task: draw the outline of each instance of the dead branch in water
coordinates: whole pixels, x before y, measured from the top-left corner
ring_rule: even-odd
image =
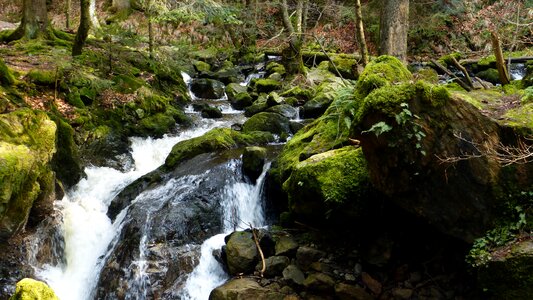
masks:
[[[261,276],[262,278],[263,276],[263,275],[266,270],[266,264],[264,254],[260,246],[258,238],[256,232],[257,229],[253,228],[251,224],[250,223],[250,228],[252,232],[254,240],[255,243],[260,255],[262,262],[262,268],[260,272]]]

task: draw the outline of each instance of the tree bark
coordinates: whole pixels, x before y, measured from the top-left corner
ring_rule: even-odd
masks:
[[[96,0],[90,0],[89,11],[89,12],[91,23],[92,28],[95,30],[100,28],[100,24],[96,13]]]
[[[71,4],[71,0],[66,0],[65,16],[66,28],[68,30],[70,30],[70,26],[71,26],[70,22]]]
[[[297,2],[295,16],[296,14],[295,27],[293,24],[289,15],[289,8],[286,0],[281,0],[282,19],[285,29],[289,35],[289,46],[282,51],[283,63],[288,74],[305,74],[305,70],[302,58],[301,48],[303,43],[303,34],[304,26],[306,26],[307,8],[308,10],[307,0],[298,0]]]
[[[380,55],[391,55],[396,57],[405,62],[407,54],[407,38],[409,23],[409,0],[385,0],[384,6],[382,11],[380,25]]]
[[[360,0],[356,0],[355,6],[356,14],[356,39],[359,47],[359,51],[361,56],[361,62],[364,67],[369,62],[368,51],[367,45],[365,39],[364,28],[363,24],[361,4]]]
[[[7,42],[24,38],[33,39],[41,37],[48,37],[51,29],[47,14],[46,0],[23,0],[23,9],[21,22],[19,26],[11,35],[6,38]]]
[[[507,71],[505,62],[500,44],[499,38],[496,32],[492,31],[491,32],[491,40],[493,48],[493,51],[495,55],[496,59],[496,64],[499,75],[499,78],[502,85],[505,85],[510,83],[508,70]]]
[[[80,0],[80,23],[75,39],[72,50],[72,56],[76,56],[81,55],[83,47],[87,38],[91,25],[90,14],[89,10],[90,10],[90,0]]]

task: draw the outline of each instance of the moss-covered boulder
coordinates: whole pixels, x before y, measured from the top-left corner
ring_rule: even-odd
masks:
[[[23,228],[28,220],[32,206],[37,205],[44,209],[51,210],[51,206],[54,196],[55,177],[49,164],[56,150],[56,124],[43,112],[35,112],[29,109],[23,109],[7,114],[0,115],[0,239],[9,237]]]
[[[258,96],[258,97],[253,103],[253,104],[245,108],[245,113],[244,113],[246,117],[251,117],[256,114],[264,111],[269,108],[268,104],[267,103],[267,96],[266,94],[262,94]]]
[[[253,181],[254,181],[259,177],[262,172],[264,163],[266,159],[267,151],[265,148],[261,147],[253,146],[255,147],[246,147],[243,153],[242,160],[243,163],[242,166],[243,173],[247,176]]]
[[[268,108],[265,112],[271,112],[279,114],[289,119],[295,119],[298,113],[297,109],[287,104],[280,104]]]
[[[357,84],[357,92],[363,97],[369,94],[373,90],[385,86],[389,86],[395,83],[411,80],[412,79],[412,75],[399,59],[391,56],[384,55],[372,60],[365,68],[359,77]]]
[[[532,86],[533,86],[533,61],[528,61],[526,64],[526,73],[523,79],[522,80],[522,87],[525,88]]]
[[[327,80],[322,82],[317,88],[314,97],[303,105],[303,116],[306,118],[316,118],[322,115],[327,109],[338,95],[339,90],[344,87],[344,83],[339,79],[333,80]]]
[[[243,92],[247,92],[247,87],[245,86],[243,86],[237,83],[231,83],[226,86],[226,92],[228,99],[228,100],[232,101],[235,100],[236,95]]]
[[[490,261],[478,268],[478,274],[480,285],[487,294],[488,298],[493,299],[529,299],[533,294],[533,241],[529,240],[524,240],[496,249],[492,253]]]
[[[50,70],[43,70],[33,69],[28,72],[26,76],[29,80],[31,82],[37,85],[45,86],[49,87],[53,87],[59,78],[60,74],[58,74],[54,71]]]
[[[292,212],[307,220],[316,220],[317,214],[320,219],[326,216],[321,215],[338,206],[350,207],[352,215],[357,216],[365,205],[365,197],[369,193],[370,183],[366,163],[361,149],[357,149],[352,146],[342,148],[314,155],[296,165],[287,181],[282,185],[289,198],[289,207]]]
[[[294,97],[303,102],[305,102],[312,98],[312,97],[314,93],[311,89],[305,89],[299,86],[295,86],[281,93],[280,92],[280,96],[285,97]]]
[[[192,81],[190,87],[191,91],[196,97],[204,99],[220,99],[224,97],[225,87],[224,83],[213,79],[196,79]]]
[[[259,259],[259,253],[252,234],[251,232],[243,231],[236,231],[231,234],[226,244],[226,259],[228,270],[231,275],[236,275],[240,273],[249,273],[253,272],[255,266]]]
[[[281,82],[278,81],[273,79],[258,79],[257,81],[256,79],[254,86],[257,92],[262,93],[269,93],[273,91],[277,90],[281,88]]]
[[[56,116],[49,116],[56,124],[57,129],[56,134],[56,148],[57,150],[52,160],[52,167],[57,176],[57,179],[61,181],[65,187],[70,187],[77,183],[81,179],[82,170],[78,147],[74,140],[74,129],[65,121]]]
[[[476,76],[480,78],[493,84],[499,84],[500,82],[498,70],[493,68],[489,68],[489,69],[484,70],[477,73],[476,72]]]
[[[155,114],[141,119],[137,125],[135,130],[139,135],[144,136],[161,136],[166,133],[167,133],[174,127],[176,123],[174,118],[167,114],[159,113]]]
[[[20,280],[17,284],[15,294],[10,297],[9,300],[59,300],[59,299],[54,292],[46,283],[28,278]]]
[[[385,85],[372,91],[364,98],[355,115],[352,131],[355,138],[360,140],[369,167],[371,180],[374,187],[391,197],[398,205],[432,223],[443,232],[470,242],[487,231],[500,212],[499,188],[507,182],[516,182],[523,187],[533,184],[529,178],[532,171],[531,164],[516,166],[517,170],[513,175],[502,176],[503,167],[497,157],[486,154],[493,149],[497,149],[501,143],[511,145],[517,144],[517,132],[503,130],[498,123],[482,114],[478,109],[459,97],[453,97],[444,87],[431,85],[420,81],[414,84],[408,83],[392,85]]]
[[[346,79],[357,80],[359,75],[357,69],[357,61],[354,59],[349,59],[336,56],[329,62],[328,70],[335,75],[339,75]]]
[[[279,73],[277,74],[284,75],[286,72],[285,67],[281,64],[275,61],[271,61],[266,65],[266,69],[267,75],[270,75],[274,73]]]
[[[284,134],[290,133],[289,119],[281,115],[276,113],[266,112],[262,112],[254,115],[246,121],[243,125],[243,132],[262,131],[268,132],[279,135]]]
[[[249,278],[232,279],[224,284],[216,288],[210,293],[209,298],[211,300],[218,300],[237,299],[242,300],[246,299],[271,300],[276,300],[287,299],[288,296],[282,293],[276,288],[269,289],[268,287],[262,287],[256,280]],[[294,297],[298,297],[295,294]]]
[[[245,91],[239,93],[234,96],[232,100],[230,100],[231,106],[235,109],[241,110],[253,105],[253,100],[249,93]]]
[[[193,66],[196,72],[207,72],[211,71],[211,65],[208,64],[208,63],[201,61],[193,61]]]

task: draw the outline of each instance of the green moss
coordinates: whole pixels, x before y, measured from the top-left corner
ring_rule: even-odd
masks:
[[[121,74],[121,75],[114,76],[113,81],[115,84],[114,88],[119,92],[124,93],[132,93],[134,92],[145,84],[142,80],[136,78],[131,76]]]
[[[452,60],[452,58],[454,58],[458,61],[461,59],[462,55],[462,54],[458,52],[455,52],[447,55],[445,55],[438,59],[438,62],[446,67],[453,65]]]
[[[201,61],[195,61],[194,60],[193,65],[197,72],[207,72],[211,71],[211,65],[208,64],[208,63]]]
[[[286,72],[285,67],[281,64],[277,62],[271,61],[273,62],[269,62],[266,67],[267,74],[270,74],[277,73],[281,75],[284,75]]]
[[[77,88],[75,87],[74,86],[71,90],[71,92],[66,95],[65,100],[70,104],[75,107],[80,108],[85,108],[85,104],[84,103],[81,99],[80,94]]]
[[[412,75],[402,63],[401,61],[394,57],[385,55],[377,58],[369,63],[361,74],[357,83],[357,93],[363,97],[369,94],[372,90],[395,83],[411,80],[412,79]]]
[[[484,70],[477,73],[476,76],[484,80],[494,84],[498,84],[500,83],[499,74],[497,70],[493,68],[489,68],[489,69]]]
[[[291,211],[297,214],[311,219],[314,217],[322,215],[329,209],[350,202],[351,205],[358,207],[359,205],[364,206],[365,198],[369,190],[370,184],[366,163],[361,149],[349,146],[339,149],[329,151],[312,156],[296,165],[288,180],[283,184],[283,188],[289,197],[289,207]],[[362,202],[357,205],[358,201]]]
[[[10,69],[5,65],[4,61],[0,58],[0,85],[2,85],[9,86],[14,84],[15,83],[15,79]]]
[[[272,91],[277,90],[281,88],[281,82],[271,79],[260,79],[256,81],[255,82],[255,89],[260,93],[268,93]]]
[[[417,78],[433,84],[437,84],[439,80],[438,75],[438,73],[432,68],[423,68],[425,69],[418,70],[415,77],[417,77]]]
[[[533,87],[531,86],[525,89],[522,97],[521,100],[522,105],[528,104],[529,103],[533,103]]]
[[[304,89],[299,86],[295,86],[295,87],[289,89],[281,93],[280,96],[285,97],[294,97],[301,100],[306,101],[310,99],[313,95],[314,94],[312,90],[308,89]]]
[[[51,288],[43,282],[28,278],[25,278],[18,282],[16,286],[15,294],[11,296],[9,300],[59,300],[59,299]]]
[[[342,77],[346,79],[357,80],[359,74],[357,72],[357,61],[354,59],[347,59],[336,56],[334,56],[327,69],[333,74],[338,75],[337,72],[338,71]]]
[[[164,134],[169,132],[175,125],[175,121],[173,117],[166,114],[161,113],[157,113],[157,114],[141,119],[138,124],[136,132],[137,133],[143,136],[161,136]]]
[[[289,121],[288,118],[276,113],[266,112],[261,112],[254,115],[246,121],[243,125],[243,132],[262,131],[270,132],[276,134],[290,133]]]
[[[214,129],[199,137],[180,142],[173,147],[169,155],[167,156],[164,167],[168,170],[175,168],[179,163],[203,153],[207,153],[235,148],[241,146],[247,146],[267,143],[275,140],[271,134],[258,132],[249,132],[245,134],[226,128],[221,129]]]
[[[504,116],[505,120],[502,122],[507,125],[515,128],[521,132],[527,135],[533,133],[533,103],[528,103],[524,105],[514,109],[508,111]]]
[[[55,85],[57,79],[58,81],[61,75],[57,74],[56,75],[56,71],[44,70],[39,70],[33,69],[35,70],[30,70],[26,76],[30,81],[38,85],[52,87]]]

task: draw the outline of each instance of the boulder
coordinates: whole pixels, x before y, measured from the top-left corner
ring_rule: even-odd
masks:
[[[207,79],[204,78],[200,79],[195,79],[191,82],[190,87],[192,93],[197,97],[203,99],[220,99],[224,97],[225,90],[225,86],[222,82],[212,79]]]
[[[273,91],[277,90],[281,88],[281,82],[271,79],[259,79],[255,81],[255,85],[254,86],[257,92],[262,93],[269,93]]]
[[[282,275],[283,273],[283,278],[291,283],[291,284],[296,285],[303,285],[305,279],[305,275],[304,274],[297,266],[293,265],[289,265],[283,270]]]
[[[368,293],[363,288],[359,286],[351,285],[344,283],[340,283],[335,286],[335,294],[338,299],[343,300],[374,300],[375,298]]]
[[[252,273],[259,257],[259,254],[251,232],[242,231],[238,231],[231,234],[226,245],[226,257],[228,270],[231,275],[236,275],[242,273],[247,274]]]
[[[389,86],[399,82],[408,81],[412,79],[412,75],[403,64],[403,63],[396,58],[391,56],[383,55],[371,61],[365,68],[359,77],[356,88],[357,93],[363,97],[369,94],[373,90],[385,86]]]
[[[8,114],[0,114],[0,239],[8,238],[17,232],[23,229],[30,216],[30,211],[34,206],[39,208],[31,212],[37,216],[44,215],[52,212],[52,203],[55,199],[55,176],[52,170],[50,163],[56,150],[56,135],[57,125],[43,112],[33,111],[29,109],[22,109]]]
[[[298,244],[292,237],[288,236],[281,236],[276,239],[275,248],[275,255],[279,255],[294,256],[299,246]]]
[[[281,104],[275,106],[269,107],[266,111],[266,112],[270,112],[277,113],[289,119],[294,119],[296,118],[298,114],[297,109],[287,104]]]
[[[246,108],[252,105],[253,104],[253,100],[249,93],[244,91],[237,94],[231,99],[230,100],[231,105],[234,109],[241,110]]]
[[[17,283],[16,288],[15,294],[9,300],[59,300],[59,299],[54,292],[46,283],[32,279],[28,278],[24,278]]]
[[[296,164],[289,178],[284,182],[283,187],[289,198],[289,207],[291,211],[306,220],[313,220],[327,218],[324,213],[337,206],[343,207],[344,213],[349,213],[355,217],[360,216],[366,205],[366,200],[370,194],[370,181],[365,158],[361,149],[348,146],[343,148],[314,155],[307,159]]]
[[[275,92],[272,92],[268,95],[267,100],[267,104],[270,108],[271,107],[282,104],[283,102],[283,98],[279,96],[279,94]]]
[[[245,175],[253,181],[255,181],[259,177],[262,172],[266,157],[267,153],[267,149],[260,147],[246,147],[243,153],[242,159],[243,165],[242,164],[243,174]]]
[[[236,95],[240,93],[248,91],[246,86],[243,86],[237,83],[231,83],[226,86],[226,93],[228,97],[228,100],[232,101],[235,100]]]
[[[284,300],[285,295],[275,290],[262,287],[254,280],[249,278],[243,278],[239,279],[234,279],[214,289],[209,296],[209,300],[225,300],[229,299],[240,300],[256,299],[261,300]]]
[[[282,75],[286,73],[285,67],[281,64],[275,61],[271,61],[266,65],[266,69],[267,75],[269,75],[275,73]]]
[[[223,115],[222,112],[219,108],[211,106],[208,105],[201,110],[201,116],[204,118],[222,118]]]
[[[342,58],[335,55],[329,63],[328,70],[332,73],[336,75],[340,74],[343,78],[353,80],[357,80],[358,76],[357,65],[357,60],[353,59]]]
[[[305,102],[312,98],[313,92],[313,91],[308,89],[304,89],[299,86],[295,86],[295,87],[289,89],[281,93],[280,96],[287,97],[294,97],[301,101]]]
[[[211,65],[208,64],[208,63],[201,61],[193,61],[193,66],[196,72],[200,73],[203,72],[207,72],[211,71]]]
[[[243,125],[243,132],[258,131],[264,131],[279,135],[290,132],[289,119],[283,116],[276,113],[266,112],[261,112],[250,117]]]
[[[318,260],[324,257],[325,257],[326,253],[317,249],[305,246],[300,246],[302,247],[299,247],[296,253],[296,260],[298,264],[301,268],[305,270],[309,268],[312,263],[315,262],[320,261]]]
[[[267,99],[265,94],[261,94],[255,101],[251,106],[246,107],[245,112],[246,113],[244,113],[246,117],[251,117],[256,114],[264,111],[269,108],[268,104],[267,103]]]
[[[4,59],[0,59],[0,85],[2,85],[9,86],[14,84],[15,82],[15,78],[12,73],[10,69],[6,66],[3,60]]]
[[[284,269],[290,264],[290,260],[288,257],[284,256],[272,256],[265,259],[265,266],[266,268],[264,274],[267,278],[269,278],[281,275]],[[256,271],[258,271],[262,270],[263,266],[262,260],[261,262],[260,260],[256,266]]]
[[[476,77],[478,77],[493,84],[500,84],[499,74],[497,69],[491,68],[484,70],[477,73],[476,72]]]
[[[222,82],[227,85],[233,83],[238,83],[244,80],[244,78],[238,69],[234,68],[229,68],[227,69],[222,69],[213,73],[212,74],[212,78]]]
[[[325,81],[319,85],[313,98],[305,103],[303,107],[303,116],[306,118],[316,118],[322,115],[336,98],[338,94],[338,91],[342,88],[343,84],[341,80],[338,78],[333,81]]]
[[[335,286],[335,281],[329,276],[323,273],[314,273],[312,274],[311,274],[305,279],[303,283],[305,287],[312,291],[323,292],[331,292],[334,290]]]

